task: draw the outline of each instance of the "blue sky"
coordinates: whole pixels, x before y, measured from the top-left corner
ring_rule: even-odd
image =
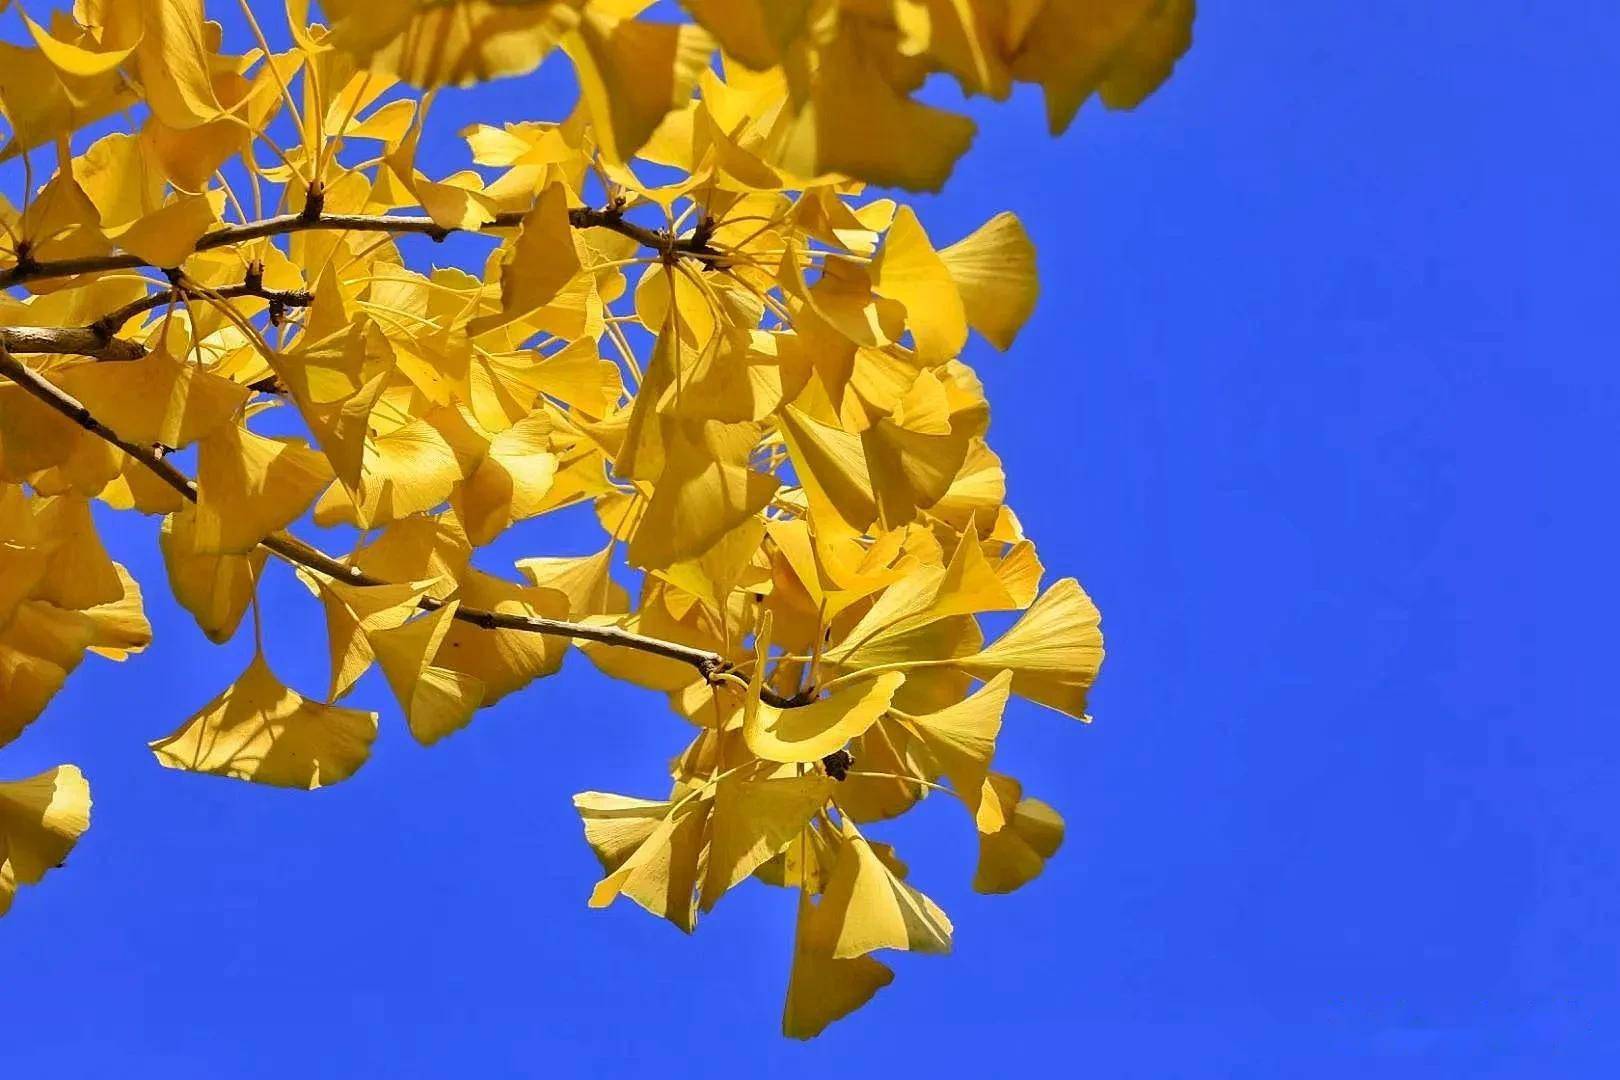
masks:
[[[654,696],[611,684],[580,658],[431,751],[412,743],[375,675],[357,697],[386,715],[375,758],[352,782],[310,796],[161,771],[146,751],[246,664],[247,640],[211,647],[166,596],[151,522],[127,520],[108,543],[147,585],[157,644],[121,669],[91,660],[1,764],[9,777],[72,759],[95,784],[96,822],[66,869],[21,897],[0,928],[0,1072],[71,1077],[658,1075],[1002,1075],[1016,1068],[1107,1077],[1597,1077],[1620,1065],[1612,1019],[1620,998],[1620,734],[1599,680],[1613,667],[1613,437],[1620,424],[1613,91],[1620,9],[1596,1],[1308,5],[1209,2],[1176,78],[1134,115],[1087,108],[1065,138],[1047,139],[1035,95],[975,111],[984,130],[943,196],[918,200],[925,227],[943,243],[1002,208],[1019,212],[1038,244],[1045,295],[1011,355],[974,345],[1015,507],[1053,575],[1077,575],[1101,604],[1110,649],[1089,727],[1015,701],[997,760],[1069,820],[1067,843],[1039,881],[1007,898],[972,893],[973,836],[940,799],[885,832],[959,928],[952,958],[897,956],[895,984],[809,1046],[776,1035],[791,943],[792,897],[759,885],[738,890],[689,939],[627,904],[592,912],[584,902],[597,870],[568,800],[579,789],[651,794],[687,732]],[[570,104],[561,73],[442,97],[433,160],[459,167],[452,132],[468,119],[558,118]],[[308,597],[283,573],[267,583],[271,662],[288,681],[318,691],[327,664]],[[495,557],[586,551],[582,520],[504,540]],[[421,247],[422,259],[482,250]]]

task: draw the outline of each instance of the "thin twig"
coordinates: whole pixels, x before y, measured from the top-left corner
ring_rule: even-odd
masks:
[[[0,327],[0,345],[12,353],[25,354],[44,353],[82,355],[106,361],[128,361],[140,359],[148,353],[145,344],[116,337],[117,331],[129,320],[145,312],[195,296],[201,287],[181,279],[169,288],[145,295],[106,314],[85,327],[28,326]],[[226,299],[250,297],[260,298],[281,309],[304,307],[313,302],[313,294],[303,290],[279,290],[264,288],[261,271],[256,273],[250,268],[247,281],[208,291],[211,298]]]
[[[457,232],[479,233],[518,227],[526,213],[521,211],[502,212],[480,229],[468,230],[444,226],[425,216],[342,214],[327,213],[321,208],[310,214],[308,205],[301,213],[285,214],[245,224],[224,226],[201,236],[194,249],[197,253],[265,237],[315,230],[341,230],[426,235],[438,242]],[[583,207],[569,210],[569,221],[574,228],[600,227],[617,232],[670,258],[681,255],[708,260],[723,257],[709,246],[707,236],[701,230],[683,239],[666,230],[648,228],[626,220],[622,207],[610,206],[602,209]],[[10,269],[0,272],[0,289],[29,281],[155,265],[130,252],[121,253],[56,260],[36,260],[24,253]]]
[[[110,337],[130,319],[145,312],[179,300],[196,292],[189,282],[183,281],[170,289],[145,296],[104,315],[91,324],[91,328]],[[210,296],[220,299],[230,299],[250,297],[262,299],[285,308],[305,307],[313,303],[313,294],[304,290],[277,290],[264,287],[261,273],[255,274],[250,270],[247,280],[239,284],[229,285],[210,290]]]

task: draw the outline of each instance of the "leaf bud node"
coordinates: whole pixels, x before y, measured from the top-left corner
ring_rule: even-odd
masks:
[[[854,755],[846,748],[833,752],[822,759],[822,765],[828,776],[839,782],[846,780],[849,771],[855,761]]]
[[[305,204],[299,216],[302,221],[310,223],[318,221],[324,211],[325,195],[325,189],[323,181],[315,180],[308,185]]]

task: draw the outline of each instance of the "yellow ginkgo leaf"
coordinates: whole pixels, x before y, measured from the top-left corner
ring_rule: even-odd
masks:
[[[422,125],[430,98],[425,100],[403,142],[384,155],[384,160],[392,174],[385,182],[410,195],[403,197],[395,196],[382,201],[390,205],[407,205],[418,202],[438,226],[446,229],[475,230],[495,220],[496,202],[482,192],[483,182],[478,173],[463,172],[435,181],[415,167]],[[377,188],[373,187],[373,197],[377,198]]]
[[[262,539],[298,518],[333,477],[326,459],[297,440],[264,437],[235,424],[228,424],[199,442],[195,545],[199,552],[238,553],[248,551]]]
[[[920,411],[930,422],[906,424],[906,415],[898,410],[893,417],[882,419],[860,436],[876,500],[879,521],[890,529],[913,521],[918,511],[930,508],[946,494],[962,467],[973,441],[983,435],[988,423],[988,410],[981,396],[950,402],[950,392],[933,371],[924,371],[902,404]],[[937,421],[943,421],[944,429],[941,433]]]
[[[705,71],[716,44],[709,34],[696,25],[613,18],[588,7],[575,32],[564,39],[564,46],[576,65],[583,99],[600,146],[609,161],[621,164],[642,147],[666,114],[689,101],[698,77]]]
[[[1035,249],[1017,216],[1004,212],[993,217],[973,233],[938,253],[960,292],[968,323],[999,349],[1006,351],[1033,311],[1038,295]]]
[[[906,322],[914,337],[918,359],[929,365],[955,357],[965,344],[968,327],[963,298],[947,264],[936,252],[911,207],[901,207],[872,267],[872,290],[901,303],[906,309]]]
[[[851,741],[848,749],[854,759],[854,768],[836,788],[834,795],[840,814],[857,823],[890,820],[906,812],[929,795],[929,788],[905,777],[928,775],[928,770],[917,754],[915,738],[895,718],[887,717],[878,721],[861,736]]]
[[[727,55],[757,69],[768,68],[779,63],[790,44],[804,30],[806,18],[812,6],[810,0],[684,0],[683,5],[695,19],[716,36]]]
[[[152,642],[152,627],[144,612],[142,593],[139,586],[124,566],[114,563],[122,585],[122,593],[118,598],[87,609],[79,614],[89,621],[91,637],[86,651],[116,662],[122,662],[130,656],[144,651]]]
[[[711,835],[707,867],[701,890],[700,907],[708,912],[724,893],[748,877],[803,830],[811,816],[827,802],[833,782],[826,774],[814,771],[799,775],[747,779],[735,776],[718,782],[711,819]]]
[[[560,592],[568,598],[568,612],[570,619],[590,615],[618,614],[629,610],[629,599],[626,590],[611,579],[610,570],[615,545],[610,544],[594,555],[574,557],[536,557],[518,560],[516,566],[533,584]]]
[[[1130,35],[1109,66],[1107,76],[1098,84],[1098,94],[1111,109],[1129,109],[1138,106],[1168,78],[1176,62],[1190,48],[1196,1],[1192,0],[1166,0],[1154,7],[1148,18]]]
[[[839,959],[832,956],[832,944],[824,920],[806,892],[800,892],[794,954],[781,1027],[785,1036],[800,1039],[810,1039],[821,1033],[829,1024],[849,1014],[867,1003],[877,991],[893,981],[892,969],[868,956]]]
[[[18,605],[9,623],[0,632],[0,747],[12,741],[40,715],[71,672],[78,666],[90,641],[91,631],[85,620],[44,603],[33,601]]]
[[[636,313],[643,326],[663,328],[673,323],[673,329],[682,343],[693,348],[703,347],[716,332],[717,323],[703,287],[688,275],[671,271],[660,263],[646,268],[637,284],[634,295]]]
[[[375,658],[368,634],[398,627],[419,610],[419,602],[431,586],[431,582],[363,586],[309,575],[305,580],[312,585],[325,610],[332,673],[328,699],[334,703],[347,694]]]
[[[378,727],[378,714],[311,702],[280,683],[261,655],[256,654],[248,668],[235,682],[170,735],[148,744],[164,767],[200,772],[275,786],[312,790],[348,779],[366,761]]]
[[[100,229],[96,208],[72,175],[71,170],[64,171],[59,169],[58,173],[33,200],[13,231],[33,244],[31,252],[38,259],[60,259],[103,254],[111,244]],[[0,71],[4,71],[4,50],[0,48]]]
[[[606,415],[618,401],[624,389],[618,366],[601,358],[595,340],[583,336],[555,354],[543,358],[534,356],[490,357],[488,365],[494,377],[503,377],[507,385],[516,383],[568,405],[592,417],[599,418]],[[526,415],[535,401],[532,395],[518,410],[518,415]]]
[[[139,137],[153,168],[181,191],[198,192],[206,189],[213,174],[230,158],[245,151],[253,137],[252,132],[270,119],[269,113],[280,104],[274,77],[266,77],[262,68],[253,81],[233,69],[211,65],[212,88],[221,109],[216,119],[185,128],[172,127],[154,112],[148,117]]]
[[[768,574],[754,562],[765,527],[764,522],[752,515],[712,543],[706,551],[696,557],[680,560],[658,571],[659,576],[686,592],[710,604],[716,609],[723,609],[734,590],[741,588],[758,589],[768,580]]]
[[[521,222],[517,236],[508,248],[501,265],[501,315],[474,321],[468,328],[472,334],[482,333],[529,314],[552,301],[581,269],[568,212],[567,192],[560,182],[545,187]]]
[[[838,645],[825,651],[826,660],[841,664],[886,662],[895,652],[892,642],[929,623],[962,615],[1013,609],[1019,606],[1000,577],[984,557],[977,536],[970,530],[963,534],[948,567],[919,567],[888,587]],[[886,658],[880,662],[872,659],[874,655]]]
[[[199,551],[196,540],[196,511],[190,505],[165,519],[159,538],[172,594],[188,610],[211,641],[222,643],[233,636],[254,596],[255,586],[269,552],[257,547],[246,554],[232,553],[222,554]]]
[[[45,50],[0,42],[0,108],[9,123],[10,131],[0,160],[7,160],[19,153],[52,142],[131,104],[135,98],[115,69],[84,77],[67,74]]]
[[[534,516],[543,510],[557,470],[557,456],[549,450],[552,424],[544,412],[535,412],[492,438],[486,456],[454,493],[452,501],[465,526],[470,542],[479,547],[491,542],[511,525]]]
[[[888,546],[889,539],[867,546],[845,537],[812,534],[807,521],[782,518],[767,522],[767,531],[787,571],[804,591],[804,596],[820,622],[831,620],[850,607],[900,580],[905,573],[891,564],[897,548]],[[889,534],[893,541],[899,541],[899,534]]]
[[[938,191],[956,161],[972,141],[976,128],[971,120],[912,100],[897,92],[863,53],[862,45],[846,32],[821,48],[807,98],[779,137],[780,165],[803,178],[834,172],[883,185],[919,191]],[[849,118],[859,116],[861,123],[850,123]]]
[[[316,524],[352,523],[367,528],[383,525],[444,505],[455,488],[476,466],[488,445],[455,408],[441,407],[425,416],[366,439],[358,489],[355,497],[338,484],[327,490],[315,507]]]
[[[458,579],[465,574],[471,555],[471,548],[458,519],[452,511],[437,515],[411,517],[387,526],[376,538],[363,545],[349,561],[355,567],[380,580],[395,582],[412,581],[433,581],[428,595],[444,600],[455,592]]]
[[[1194,0],[1047,0],[1027,23],[1011,65],[1014,78],[1041,84],[1046,96],[1049,127],[1054,134],[1064,131],[1086,99],[1106,86],[1105,99],[1115,107],[1134,107],[1168,76],[1175,62],[1191,43]]]
[[[72,611],[119,599],[124,593],[123,582],[114,563],[101,544],[91,515],[89,499],[70,495],[62,495],[39,501],[35,510],[35,524],[50,541],[45,570],[33,593],[34,598]]]
[[[565,639],[518,629],[488,629],[457,619],[447,631],[436,662],[447,668],[476,678],[483,685],[483,706],[488,707],[529,685],[534,680],[557,672],[567,649]],[[505,616],[557,619],[567,616],[567,597],[555,589],[524,585],[474,570],[464,571],[459,580],[460,598],[467,606]]]
[[[891,344],[901,336],[905,323],[905,309],[901,304],[874,293],[871,269],[866,265],[835,254],[826,256],[821,263],[821,276],[810,286],[804,272],[809,257],[791,242],[783,255],[777,281],[786,293],[804,302],[807,312],[800,312],[797,328],[802,335],[814,331],[818,321],[856,345],[873,347]]]
[[[42,548],[0,541],[0,629],[8,624],[20,604],[32,596],[47,567],[47,553]],[[0,506],[0,513],[5,513],[5,508]]]
[[[140,7],[144,17],[141,37],[135,53],[147,103],[162,122],[176,129],[191,128],[215,119],[221,111],[210,73],[210,54],[206,42],[203,0],[143,0],[130,6]]]
[[[864,732],[888,709],[897,689],[906,681],[904,673],[892,671],[859,682],[808,705],[783,709],[760,701],[763,673],[768,656],[758,651],[745,713],[744,732],[749,750],[765,760],[784,762],[818,762]]]
[[[370,645],[404,713],[413,736],[424,745],[432,744],[466,726],[484,698],[484,684],[476,677],[437,665],[436,658],[451,627],[458,604],[454,601],[410,622],[372,630],[368,635]]]
[[[999,558],[995,566],[995,574],[1011,599],[1013,608],[1021,609],[1031,605],[1038,596],[1040,583],[1044,570],[1033,543],[1027,540],[1019,540]]]
[[[187,500],[139,461],[126,456],[120,463],[121,469],[98,493],[97,498],[111,508],[119,510],[133,510],[146,515],[162,516],[177,512],[188,504]]]
[[[631,562],[649,569],[659,569],[706,552],[718,539],[766,507],[781,482],[776,477],[751,469],[746,462],[752,439],[738,439],[733,427],[708,423],[696,437],[677,423],[666,430],[663,444],[665,463],[652,497],[633,535],[628,555]]]
[[[305,53],[316,68],[325,93],[320,95],[325,109],[323,125],[329,135],[335,137],[346,134],[363,122],[360,118],[394,88],[397,81],[379,72],[364,70],[354,63],[352,56],[338,50],[321,48],[325,41],[318,41],[312,36],[309,15],[310,0],[288,0],[286,5],[289,27],[298,45],[297,51]],[[407,98],[399,101],[414,108],[401,110],[387,105],[379,106],[372,115],[414,111],[415,102]]]
[[[508,0],[396,0],[380,5],[370,0],[323,0],[322,7],[332,24],[332,44],[359,56],[368,67],[423,88],[470,83],[531,72],[577,21],[582,0],[530,0],[516,4]]]
[[[917,735],[937,762],[970,812],[977,818],[1003,712],[1010,693],[1011,674],[1003,671],[961,703],[927,714],[901,717]]]
[[[211,433],[231,419],[246,402],[251,391],[192,362],[181,362],[161,348],[136,361],[78,367],[63,373],[61,385],[122,437],[131,442],[180,449]]]
[[[54,35],[23,14],[23,21],[35,43],[62,75],[77,78],[88,78],[107,74],[117,69],[134,50],[134,45],[101,49],[89,48],[82,42],[70,42]]]
[[[18,484],[0,483],[0,543],[15,545],[22,547],[34,547],[40,544],[43,535],[35,519],[34,508],[34,497]]]
[[[335,133],[347,138],[362,138],[378,140],[388,143],[397,143],[403,139],[415,118],[416,103],[405,98],[388,102],[375,110],[368,116]]]
[[[325,274],[317,286],[311,321],[330,312],[340,323],[329,333],[317,334],[317,325],[308,325],[299,347],[281,361],[277,371],[344,487],[357,492],[365,462],[370,418],[396,364],[396,356],[384,332],[371,320],[358,317],[349,322],[333,275]]]
[[[1000,460],[981,437],[971,441],[962,465],[943,497],[929,508],[930,515],[949,524],[959,532],[971,523],[984,535],[988,529],[993,536],[995,525],[1005,510],[1006,476]]]
[[[723,644],[710,626],[705,625],[700,612],[694,608],[680,618],[671,611],[665,599],[666,590],[643,595],[641,610],[626,616],[588,618],[586,622],[616,626],[629,631],[702,649],[714,649]],[[627,656],[626,651],[592,643],[582,643],[582,649],[594,664],[606,674],[649,689],[671,693],[679,691],[701,678],[690,664],[671,658],[654,655]]]
[[[677,340],[679,377],[662,390],[655,407],[661,415],[692,420],[713,420],[730,422],[757,421],[769,416],[782,399],[780,373],[775,352],[775,341],[767,335],[735,328],[727,328],[708,335],[700,347],[694,347],[682,338]]]
[[[48,872],[62,864],[90,824],[91,799],[89,787],[77,766],[62,765],[25,780],[0,782],[0,917],[9,910],[17,885],[37,885]]]
[[[211,191],[205,194],[181,195],[117,233],[108,235],[122,248],[137,255],[144,261],[156,266],[168,268],[180,265],[191,252],[202,235],[218,223],[225,200],[223,191]]]
[[[957,667],[985,680],[1003,671],[1012,673],[1011,692],[1080,719],[1090,719],[1085,710],[1088,690],[1094,681],[1104,657],[1099,610],[1073,578],[1062,579],[1047,590],[1002,637],[978,653],[957,661]]]
[[[772,886],[802,890],[812,895],[820,895],[832,865],[836,859],[836,851],[823,835],[823,828],[813,820],[811,824],[792,839],[778,854],[761,865],[754,874],[755,878]]]
[[[790,406],[779,415],[783,433],[798,475],[820,524],[826,525],[839,518],[857,533],[865,531],[878,515],[871,478],[860,437]]]
[[[574,804],[581,817],[587,840],[608,874],[595,887],[589,901],[591,908],[607,907],[621,893],[654,915],[664,917],[688,934],[695,926],[697,914],[695,894],[705,824],[709,814],[710,800],[701,796],[674,803],[650,801],[597,792],[585,792],[574,796]]]
[[[116,661],[143,650],[152,641],[151,626],[143,614],[140,589],[124,569],[114,564],[120,594],[114,599],[80,611],[67,610],[42,600],[25,600],[15,605],[7,621],[0,623],[0,747],[11,741],[36,719],[90,650]]]
[[[1021,787],[1015,779],[992,773],[985,782],[984,801],[980,817],[979,858],[973,882],[974,890],[984,893],[1009,893],[1033,880],[1061,845],[1064,835],[1064,821],[1051,807],[1036,799],[1023,797]],[[1001,822],[1000,827],[987,830],[984,810],[994,805],[994,819]]]
[[[72,161],[71,173],[98,213],[100,226],[105,231],[120,232],[161,205],[165,196],[162,178],[150,165],[144,144],[138,136],[115,132],[96,140],[85,152]]]
[[[948,917],[930,899],[901,880],[861,836],[851,835],[845,837],[816,913],[817,920],[824,922],[834,958],[849,959],[884,948],[934,953],[950,953],[952,925]]]

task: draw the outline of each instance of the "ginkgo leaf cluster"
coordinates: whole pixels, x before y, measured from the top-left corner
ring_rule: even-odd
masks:
[[[1037,304],[1036,249],[1010,213],[948,243],[884,188],[937,190],[973,138],[973,122],[918,97],[931,75],[999,100],[1021,82],[1039,85],[1054,132],[1091,96],[1128,108],[1159,86],[1190,40],[1192,0],[685,0],[686,22],[651,19],[637,0],[306,0],[239,3],[247,37],[234,43],[197,0],[82,0],[40,24],[18,9],[19,43],[0,45],[4,157],[25,172],[20,200],[0,207],[0,744],[20,736],[89,653],[119,661],[150,644],[140,588],[101,544],[109,510],[157,517],[168,591],[213,642],[251,632],[255,654],[238,678],[148,734],[156,761],[169,768],[305,790],[345,781],[365,765],[384,717],[342,703],[375,667],[411,737],[429,746],[583,651],[604,674],[658,694],[690,733],[685,751],[649,770],[645,796],[584,791],[574,801],[603,873],[588,902],[629,901],[685,930],[749,878],[793,892],[797,934],[782,1029],[809,1038],[892,980],[880,951],[949,952],[954,926],[883,841],[881,825],[934,795],[954,799],[980,849],[972,886],[1003,893],[1030,882],[1062,843],[1063,820],[993,762],[1009,700],[1018,697],[1082,720],[1103,655],[1098,610],[1072,577],[1052,582],[1009,505],[982,382],[962,357],[974,335],[1005,352]],[[0,910],[64,859],[89,822],[89,789],[75,767],[0,785]],[[554,52],[571,64],[580,90],[571,108],[466,128],[466,167],[447,174],[419,152],[434,96],[483,79],[524,76]],[[285,563],[300,576],[329,647],[328,685],[289,687],[266,661],[258,584]],[[474,567],[477,550],[554,513],[596,520],[602,536],[589,551],[525,556],[505,576]],[[419,268],[406,237],[487,236],[480,266]],[[341,556],[318,545],[327,527],[358,528],[362,540]],[[995,612],[1009,628],[988,639],[980,618]]]

